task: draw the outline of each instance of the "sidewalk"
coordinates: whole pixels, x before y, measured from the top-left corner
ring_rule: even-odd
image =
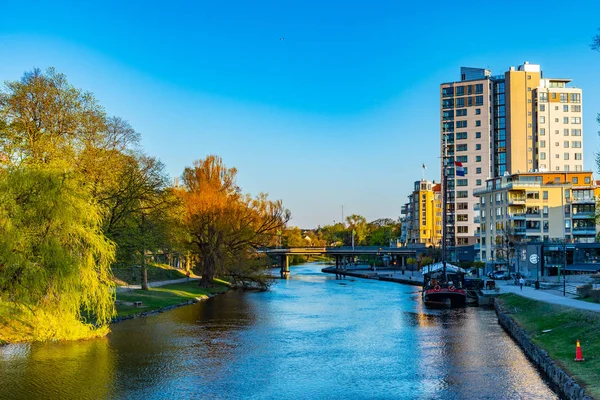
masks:
[[[188,278],[180,278],[178,279],[161,281],[151,282],[147,283],[149,287],[158,287],[167,285],[171,284],[182,283],[186,283]],[[116,289],[118,291],[127,291],[132,290],[141,289],[141,283],[136,285],[117,286]],[[189,279],[190,281],[199,280],[201,277],[190,277]]]
[[[554,294],[544,290],[537,290],[533,287],[524,285],[521,291],[518,285],[509,284],[509,280],[505,282],[507,283],[498,285],[500,289],[501,293],[513,293],[525,297],[540,301],[584,310],[600,312],[600,303],[593,303],[562,296],[563,295]]]

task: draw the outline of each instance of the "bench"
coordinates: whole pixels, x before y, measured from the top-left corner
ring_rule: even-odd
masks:
[[[143,301],[135,301],[134,303],[133,301],[133,306],[136,307],[141,307],[143,303],[141,302]]]

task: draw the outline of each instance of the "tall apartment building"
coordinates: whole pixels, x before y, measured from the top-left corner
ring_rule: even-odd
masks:
[[[404,206],[401,212],[404,216],[402,225],[403,235],[401,241],[407,244],[421,244],[439,246],[441,241],[442,233],[442,218],[441,185],[434,182],[423,180],[414,182],[413,192],[408,197],[409,201]]]
[[[442,152],[445,144],[448,166],[448,214],[446,228],[447,243],[451,255],[453,246],[475,245],[479,242],[475,234],[478,227],[479,206],[474,191],[483,187],[487,178],[531,171],[583,171],[582,112],[581,89],[567,87],[568,79],[544,79],[540,66],[526,62],[517,68],[512,67],[502,75],[493,76],[487,69],[461,67],[461,81],[440,84],[440,112],[441,142]],[[454,161],[463,163],[465,177],[455,177]]]
[[[600,190],[593,180],[591,172],[530,172],[507,175],[487,180],[485,187],[475,190],[480,205],[479,228],[476,234],[480,236],[480,252],[481,260],[490,264],[500,265],[514,262],[510,258],[515,256],[509,252],[509,244],[524,242],[548,242],[565,240],[574,243],[590,243],[596,240],[596,200]]]

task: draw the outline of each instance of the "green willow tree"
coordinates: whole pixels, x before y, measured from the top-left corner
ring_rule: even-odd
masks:
[[[63,318],[69,309],[71,319],[86,323],[95,319],[99,326],[104,324],[112,311],[105,305],[114,301],[112,283],[106,276],[111,274],[106,268],[114,259],[115,247],[121,256],[132,247],[141,254],[154,246],[148,239],[157,231],[156,200],[153,190],[156,186],[152,174],[145,174],[146,164],[153,164],[137,151],[139,136],[127,122],[117,117],[109,117],[91,93],[79,89],[70,84],[64,75],[51,68],[43,72],[37,69],[27,73],[18,81],[6,82],[0,93],[0,169],[6,182],[18,185],[11,177],[15,174],[24,174],[28,179],[48,175],[49,181],[60,180],[70,191],[58,191],[52,187],[36,184],[34,193],[42,198],[56,199],[48,203],[63,205],[50,214],[47,210],[34,208],[45,206],[40,201],[19,205],[25,214],[47,216],[43,223],[27,225],[26,232],[33,237],[45,234],[57,225],[72,226],[82,238],[87,231],[89,242],[79,240],[80,248],[69,245],[67,240],[54,242],[54,247],[33,246],[30,252],[18,253],[31,265],[38,266],[39,271],[46,269],[61,271],[55,264],[72,252],[71,256],[74,260],[87,254],[81,262],[71,261],[70,266],[86,276],[86,282],[96,279],[96,295],[94,302],[102,307],[93,310],[82,304],[83,313],[72,308],[59,306],[42,308],[17,299],[9,286],[0,287],[1,293],[10,305],[27,310],[32,318],[39,318],[41,314]],[[86,287],[72,284],[72,275],[61,273],[53,277],[38,272],[39,285],[51,287],[53,296],[71,305],[89,298]],[[130,233],[144,232],[145,234],[113,235],[114,243],[106,239],[103,233],[118,225],[111,220],[117,213],[127,216],[125,225],[130,228]],[[39,297],[36,287],[29,285],[19,286],[20,299],[27,297],[26,292],[30,289],[32,299]],[[83,219],[71,221],[60,219],[76,206]],[[143,176],[149,180],[132,188],[128,179],[132,175]],[[96,262],[97,277],[89,274],[87,267]],[[2,247],[11,248],[8,239],[3,236],[0,240]],[[63,234],[75,240],[78,236],[65,230]],[[105,248],[101,252],[98,243],[102,238]],[[5,208],[7,215],[14,218],[13,213]],[[70,201],[63,200],[70,195],[74,196]],[[13,207],[5,200],[4,207]],[[6,273],[7,263],[0,272]],[[70,284],[61,285],[61,279]],[[50,297],[44,294],[43,298],[49,301]],[[93,221],[84,219],[87,214]]]
[[[263,273],[264,265],[256,260],[255,249],[272,242],[277,233],[284,228],[290,217],[290,212],[284,208],[281,201],[270,201],[264,193],[255,198],[242,194],[235,181],[237,169],[225,167],[221,158],[211,155],[202,160],[196,161],[193,167],[184,169],[182,186],[175,191],[182,202],[184,210],[182,224],[187,246],[195,258],[194,272],[202,276],[200,286],[211,287],[216,276],[224,276],[241,285],[254,284],[266,289],[269,281]]]
[[[106,327],[114,313],[114,293],[112,287],[110,265],[114,258],[114,245],[101,232],[101,212],[75,174],[50,166],[26,166],[0,172],[0,297],[0,335],[7,335],[0,340],[8,341],[12,336],[37,340],[81,338],[106,333]]]

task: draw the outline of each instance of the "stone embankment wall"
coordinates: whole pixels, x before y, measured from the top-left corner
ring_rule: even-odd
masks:
[[[494,304],[499,323],[512,337],[526,354],[558,389],[562,395],[571,400],[593,400],[593,398],[585,394],[584,389],[562,370],[550,357],[546,351],[540,348],[532,342],[529,336],[505,311],[497,300]]]

